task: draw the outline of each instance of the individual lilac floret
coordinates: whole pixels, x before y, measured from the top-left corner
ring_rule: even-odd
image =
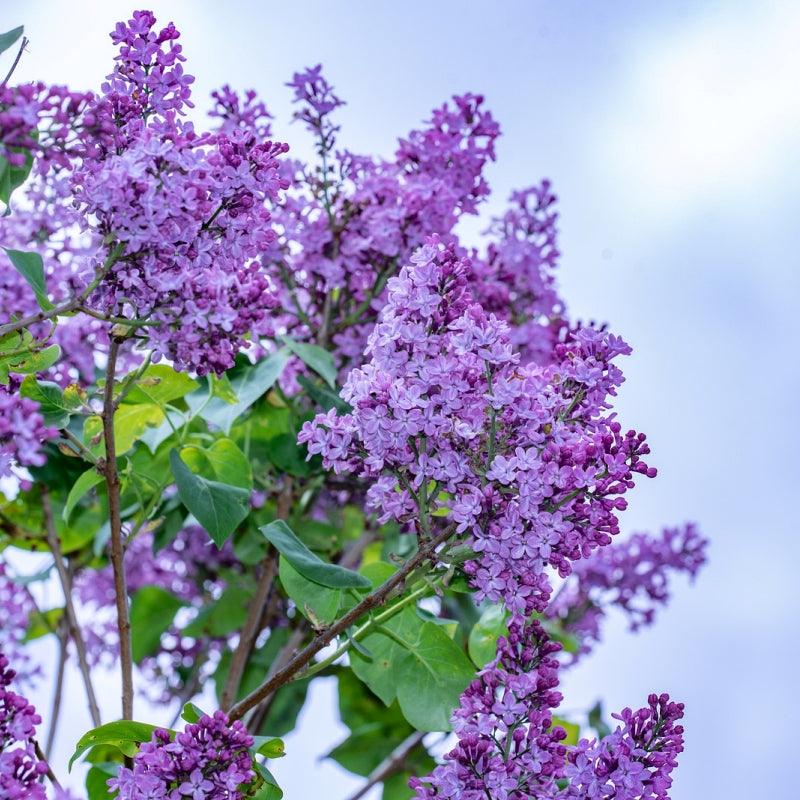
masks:
[[[618,513],[627,507],[622,495],[633,487],[635,475],[656,475],[642,458],[649,452],[644,435],[624,430],[608,410],[624,377],[613,360],[631,350],[620,338],[594,328],[578,328],[553,349],[553,362],[543,367],[532,363],[522,367],[511,343],[508,324],[475,303],[470,291],[471,263],[434,237],[414,254],[412,262],[388,283],[388,300],[367,345],[368,363],[350,373],[341,395],[354,409],[349,415],[331,411],[304,425],[299,437],[311,454],[322,454],[324,466],[339,473],[355,473],[372,482],[366,500],[384,522],[393,517],[424,538],[435,524],[452,524],[467,537],[478,556],[465,566],[480,599],[502,600],[512,612],[523,616],[546,607],[551,589],[546,569],[549,565],[566,577],[573,562],[608,544],[619,530]]]
[[[565,630],[577,636],[581,643],[581,653],[589,652],[594,644],[600,640],[600,626],[608,610],[613,607],[621,609],[629,621],[630,630],[635,631],[652,623],[658,608],[666,605],[670,596],[670,577],[683,572],[693,580],[706,562],[707,539],[701,536],[696,526],[690,523],[680,528],[666,528],[659,537],[640,533],[596,551],[587,559],[575,564],[572,575],[561,588],[547,609],[547,617],[559,619]]]
[[[684,704],[671,702],[668,694],[650,694],[647,707],[634,711],[628,708],[613,716],[623,724],[598,742],[583,739],[575,748],[571,748],[565,773],[570,784],[558,797],[585,800],[668,800],[672,782],[671,773],[677,765],[677,757],[683,750],[683,727],[677,723],[683,716]]]
[[[45,792],[41,780],[47,769],[47,764],[36,756],[34,741],[36,726],[42,721],[33,706],[24,698],[9,688],[16,674],[9,667],[8,658],[0,651],[0,796],[5,800],[45,800]]]
[[[193,724],[188,724],[183,732],[176,735],[173,742],[167,730],[157,729],[149,742],[143,743],[134,757],[132,769],[121,767],[116,778],[109,780],[109,788],[118,791],[117,800],[139,800],[143,798],[207,800],[239,800],[245,796],[242,789],[252,782],[255,776],[248,748],[253,744],[253,740],[239,720],[229,724],[225,714],[219,711],[212,716],[205,715]]]
[[[558,690],[558,661],[553,656],[561,647],[549,640],[537,621],[524,626],[512,622],[508,637],[499,639],[497,659],[482,671],[462,695],[460,705],[453,715],[454,730],[458,738],[458,745],[445,756],[445,761],[425,779],[413,778],[410,783],[418,798],[450,798],[461,800],[520,800],[533,797],[552,797],[563,770],[567,749],[561,742],[567,737],[564,729],[552,724],[551,710],[559,705],[562,698]]]

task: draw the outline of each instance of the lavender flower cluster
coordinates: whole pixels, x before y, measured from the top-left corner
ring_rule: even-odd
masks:
[[[23,697],[10,688],[16,673],[10,669],[7,656],[0,651],[0,796],[7,800],[45,800],[45,790],[40,780],[47,770],[47,764],[38,758],[34,745],[35,728],[42,721],[33,706]]]
[[[670,596],[670,578],[683,572],[693,580],[707,559],[708,540],[701,536],[696,526],[690,523],[681,528],[665,528],[659,536],[638,533],[596,551],[587,559],[577,563],[570,578],[559,590],[547,609],[547,616],[559,620],[566,631],[578,637],[581,644],[580,654],[589,652],[593,644],[599,641],[601,623],[610,608],[619,608],[627,618],[632,632],[652,624],[658,607],[666,605]]]
[[[28,682],[39,672],[38,667],[32,665],[30,656],[26,651],[22,643],[29,626],[31,615],[36,609],[28,591],[8,575],[8,566],[0,555],[0,649],[16,666],[15,674],[17,683]]]
[[[538,622],[526,626],[511,624],[508,637],[499,639],[496,660],[481,672],[464,693],[452,720],[459,742],[427,779],[413,778],[410,785],[418,798],[441,798],[514,800],[530,797],[552,797],[556,789],[556,781],[563,773],[567,749],[562,742],[566,737],[565,729],[553,725],[552,711],[563,698],[558,691],[558,660],[553,657],[561,647],[549,640]]]
[[[133,760],[133,768],[121,767],[116,778],[109,780],[109,788],[117,791],[117,800],[176,800],[186,798],[193,800],[239,800],[244,796],[243,787],[252,782],[255,776],[248,748],[253,744],[253,739],[238,720],[229,725],[226,715],[217,711],[213,716],[204,715],[195,724],[190,724],[172,740],[169,732],[163,729],[154,730],[150,741],[142,744]]]
[[[468,534],[477,558],[466,566],[480,599],[503,600],[509,609],[522,616],[545,608],[552,589],[545,571],[548,564],[567,576],[571,562],[610,542],[619,529],[616,513],[626,507],[622,495],[633,486],[635,475],[656,475],[641,458],[649,452],[643,434],[623,433],[620,424],[605,411],[623,376],[611,360],[630,351],[621,339],[591,328],[579,328],[555,348],[555,362],[543,367],[532,363],[522,366],[511,345],[508,325],[472,300],[471,262],[433,237],[389,283],[388,299],[366,349],[371,361],[350,373],[341,396],[354,408],[350,415],[332,410],[305,425],[298,439],[308,445],[309,455],[322,454],[324,465],[338,473],[354,472],[373,481],[366,498],[384,521],[392,517],[429,535],[430,514],[446,513],[459,532]]]
[[[553,657],[562,646],[549,640],[537,620],[529,624],[511,623],[508,637],[499,639],[497,657],[466,690],[452,720],[459,743],[425,779],[413,778],[410,783],[417,800],[445,799],[460,800],[570,800],[663,800],[668,797],[672,772],[683,749],[683,728],[676,723],[683,717],[683,705],[671,702],[668,695],[650,695],[647,706],[635,712],[628,708],[613,717],[623,723],[600,740],[581,739],[574,747],[563,744],[567,732],[554,721],[551,712],[561,703],[562,696],[557,690],[559,661]]]

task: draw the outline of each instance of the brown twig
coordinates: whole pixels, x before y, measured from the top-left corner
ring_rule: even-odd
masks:
[[[366,782],[349,800],[361,800],[370,790],[374,786],[402,769],[413,750],[421,744],[427,732],[414,731],[389,754],[369,775]]]
[[[49,721],[49,725],[45,749],[45,754],[48,759],[51,755],[60,715],[64,681],[65,669],[67,658],[67,640],[69,633],[63,624],[58,629],[58,652],[55,683]]]
[[[20,46],[14,61],[5,77],[0,85],[0,88],[5,87],[12,76],[18,65],[25,49],[29,42],[28,38],[23,35]]]
[[[38,759],[46,764],[47,769],[45,773],[53,786],[55,788],[60,791],[63,790],[60,783],[53,772],[37,740],[34,740],[34,745],[35,753]]]
[[[448,527],[418,550],[400,569],[377,589],[363,598],[359,603],[328,628],[318,633],[316,637],[290,660],[288,664],[266,680],[249,695],[230,709],[229,716],[231,720],[240,719],[245,713],[259,704],[276,689],[288,682],[291,678],[311,661],[313,657],[357,621],[361,616],[386,602],[394,590],[403,584],[406,578],[434,554],[437,547],[446,541],[454,532],[453,527]]]
[[[65,599],[65,614],[71,637],[77,653],[79,669],[81,673],[85,689],[90,713],[94,727],[98,727],[101,723],[100,713],[91,678],[85,646],[72,599],[72,585],[71,578],[65,566],[55,525],[49,494],[46,489],[42,489],[42,504],[49,546],[53,555],[55,565]]]
[[[271,546],[262,564],[261,573],[254,596],[250,604],[247,617],[241,632],[237,646],[233,653],[227,678],[220,699],[221,710],[227,710],[236,700],[243,675],[254,645],[260,631],[263,612],[270,596],[278,566],[278,556]],[[276,519],[287,519],[291,509],[292,497],[292,478],[287,476],[282,490],[277,500]]]
[[[116,460],[114,425],[114,382],[116,371],[116,363],[121,342],[118,338],[112,336],[109,349],[104,388],[102,420],[105,449],[105,457],[103,468],[107,488],[111,549],[111,559],[113,568],[120,654],[120,664],[122,683],[122,719],[133,719],[133,691],[131,635],[126,580],[124,565],[124,549],[123,545],[120,494],[120,483]]]

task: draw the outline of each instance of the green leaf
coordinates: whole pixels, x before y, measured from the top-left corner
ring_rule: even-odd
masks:
[[[193,473],[182,460],[177,450],[173,449],[170,453],[170,463],[181,501],[207,531],[216,545],[220,548],[241,522],[248,516],[250,508],[249,501],[250,494],[246,489],[209,480]]]
[[[112,769],[112,766],[118,768],[118,764],[113,765],[93,765],[87,773],[85,784],[88,800],[111,800],[114,795],[108,787],[107,781],[116,776],[116,769]]]
[[[334,408],[339,412],[343,414],[347,414],[353,411],[352,406],[340,397],[338,393],[333,389],[318,384],[310,379],[305,375],[299,374],[296,379],[300,385],[324,412]]]
[[[139,744],[145,741],[149,741],[156,726],[139,722],[127,720],[119,720],[94,728],[81,737],[67,767],[70,771],[75,761],[87,750],[98,745],[109,745],[121,751],[125,756],[132,757],[136,754]]]
[[[164,419],[164,412],[155,404],[121,404],[114,414],[114,432],[116,455],[120,456],[130,450],[148,428],[158,426]],[[104,444],[102,440],[102,421],[100,417],[95,415],[87,418],[84,424],[83,437],[87,446],[93,454],[98,456],[104,454]]]
[[[371,691],[381,699],[387,707],[397,698],[396,682],[393,672],[393,664],[403,655],[404,649],[392,638],[378,630],[360,641],[372,657],[368,658],[356,649],[349,652],[350,666],[355,675],[367,685]],[[385,623],[383,627],[393,631],[397,629],[413,629],[422,625],[422,622],[411,609],[405,609],[396,616]]]
[[[215,373],[209,373],[210,390],[213,397],[217,397],[227,404],[234,404],[239,400],[227,374],[218,377]]]
[[[54,307],[47,295],[44,272],[43,260],[40,254],[33,252],[26,252],[5,248],[4,249],[16,270],[22,275],[32,288],[41,310],[50,310]]]
[[[64,607],[59,607],[43,611],[33,611],[30,615],[27,629],[23,641],[24,644],[47,635],[55,631],[64,613]]]
[[[0,156],[0,200],[8,206],[13,191],[21,186],[27,179],[33,164],[33,155],[29,147],[10,147],[8,151],[23,155],[23,165],[12,165],[4,156]],[[34,131],[30,137],[34,140],[37,136]]]
[[[57,362],[61,354],[60,345],[54,344],[43,349],[15,355],[0,355],[0,373],[33,374],[44,371]]]
[[[284,335],[281,340],[287,347],[309,367],[323,378],[332,390],[336,388],[337,370],[332,355],[323,348],[315,344],[298,342]]]
[[[151,403],[162,405],[171,401],[181,398],[197,389],[199,383],[187,375],[176,371],[171,366],[163,364],[150,365],[137,381],[135,387],[128,393],[123,402],[128,404]]]
[[[250,749],[256,755],[264,756],[269,759],[282,758],[285,754],[285,745],[282,739],[278,737],[260,736],[253,736],[254,743]]]
[[[132,650],[134,661],[138,663],[158,650],[162,634],[169,629],[178,610],[185,604],[169,592],[157,586],[144,586],[135,593],[131,602],[130,615]]]
[[[417,637],[404,640],[407,650],[393,665],[393,674],[397,682],[397,699],[405,717],[419,731],[445,731],[450,729],[450,719],[453,709],[458,705],[461,693],[474,677],[474,670],[462,651],[440,627],[426,621],[417,632]]]
[[[334,564],[324,562],[302,543],[283,520],[277,520],[260,528],[264,535],[299,573],[309,580],[326,587],[339,589],[356,588],[371,588],[371,582],[363,576],[353,571]]]
[[[254,794],[252,794],[252,800],[281,800],[283,793],[274,777],[269,770],[260,763],[254,760],[253,765],[257,774],[256,783],[257,787]]]
[[[323,623],[329,623],[335,620],[342,600],[342,590],[329,588],[306,578],[293,567],[285,557],[281,555],[279,569],[280,579],[284,589],[303,615],[312,620],[316,619]]]
[[[449,731],[449,720],[463,690],[474,676],[474,670],[464,654],[442,628],[430,622],[422,621],[412,609],[405,609],[363,640],[363,644],[374,655],[370,662],[357,652],[350,652],[351,668],[388,706],[396,697],[406,719],[420,731]]]
[[[80,475],[70,490],[62,513],[62,518],[64,522],[68,522],[72,512],[79,501],[95,486],[102,482],[104,478],[93,466]]]
[[[281,374],[289,356],[289,350],[282,348],[253,366],[247,366],[238,370],[236,375],[230,379],[230,384],[238,399],[236,403],[231,404],[218,397],[213,397],[201,411],[201,406],[206,403],[207,393],[197,393],[186,398],[191,408],[197,409],[202,417],[228,434],[235,420],[272,387]]]
[[[21,37],[24,31],[24,26],[18,26],[18,27],[0,35],[0,55],[14,45],[17,40]]]
[[[33,375],[27,375],[23,380],[19,390],[21,395],[29,398],[39,403],[39,410],[42,414],[47,425],[63,429],[69,423],[70,413],[80,406],[80,400],[75,394],[65,395],[61,388],[56,384],[48,381],[37,381]]]
[[[498,637],[507,635],[508,631],[507,626],[508,612],[500,605],[490,605],[483,612],[469,634],[468,643],[469,656],[477,667],[481,668],[494,659],[496,654]]]
[[[196,704],[189,702],[184,705],[181,715],[181,718],[190,724],[196,723],[205,713]]]
[[[203,448],[191,445],[181,450],[181,457],[194,472],[200,473],[211,479],[216,479],[222,483],[240,487],[249,490],[253,488],[253,482],[250,464],[247,458],[241,450],[230,438],[217,439],[209,448]]]

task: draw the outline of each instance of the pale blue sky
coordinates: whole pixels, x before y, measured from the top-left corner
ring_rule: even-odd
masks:
[[[796,529],[798,337],[794,316],[799,309],[797,198],[800,191],[800,46],[800,3],[728,2],[420,2],[153,2],[160,19],[171,17],[182,31],[199,101],[221,82],[257,89],[279,117],[277,133],[301,141],[300,129],[287,130],[288,94],[282,85],[295,69],[320,61],[348,104],[342,111],[343,138],[354,150],[390,153],[395,140],[453,92],[483,92],[505,131],[489,174],[497,210],[510,189],[550,176],[562,201],[562,289],[574,315],[608,320],[634,347],[619,405],[626,424],[648,432],[660,477],[635,490],[625,524],[627,531],[696,519],[712,540],[711,563],[694,588],[679,585],[674,602],[651,631],[630,638],[619,624],[610,626],[605,645],[565,681],[568,709],[590,704],[602,694],[609,708],[640,704],[648,692],[666,690],[687,703],[687,747],[674,785],[673,800],[794,797],[797,662],[800,541]],[[132,8],[128,3],[3,1],[4,28],[24,22],[32,42],[18,75],[93,88],[108,69],[112,51],[105,34]],[[309,796],[344,797],[355,782],[315,757],[338,738],[330,688],[321,686],[276,771],[290,799]],[[75,678],[59,747],[61,757],[87,725]],[[105,707],[116,708],[114,691]]]

